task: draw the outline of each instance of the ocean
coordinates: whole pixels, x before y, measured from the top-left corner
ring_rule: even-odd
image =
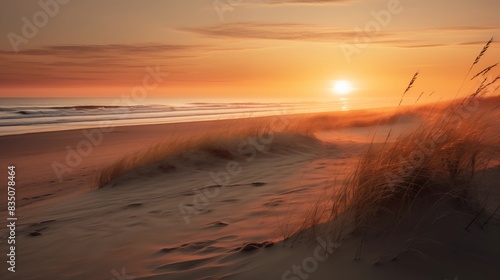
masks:
[[[370,103],[368,102],[354,104],[341,99],[329,100],[260,99],[220,99],[214,98],[206,99],[166,98],[148,99],[139,103],[120,99],[56,98],[0,98],[0,136],[30,133],[97,127],[104,121],[113,126],[118,126],[186,122],[241,118],[285,114],[337,111],[362,108]]]

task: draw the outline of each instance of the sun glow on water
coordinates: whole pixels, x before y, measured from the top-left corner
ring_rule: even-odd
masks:
[[[338,80],[333,82],[333,85],[331,89],[335,94],[342,95],[346,95],[352,92],[354,89],[352,85],[349,81],[342,80]]]

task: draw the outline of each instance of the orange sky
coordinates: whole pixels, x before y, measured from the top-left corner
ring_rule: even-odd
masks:
[[[434,98],[453,98],[470,65],[487,40],[494,36],[500,39],[500,0],[419,0],[330,0],[199,0],[195,1],[147,0],[42,0],[46,7],[40,6],[39,1],[4,0],[0,2],[0,62],[0,97],[115,97],[140,85],[147,72],[146,67],[159,67],[169,75],[157,88],[148,92],[148,97],[273,97],[320,98],[330,96],[332,80],[350,80],[356,88],[351,98],[399,97],[416,70],[421,73],[414,91],[436,92]],[[476,70],[496,62],[500,56],[500,44],[494,43]],[[466,84],[466,90],[473,85]]]

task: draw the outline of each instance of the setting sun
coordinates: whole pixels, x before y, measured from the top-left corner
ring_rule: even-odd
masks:
[[[348,81],[342,80],[337,80],[339,81],[334,81],[333,84],[332,91],[337,94],[340,95],[345,95],[351,93],[353,90],[352,84]]]
[[[0,239],[8,239],[7,245],[0,244],[1,280],[72,280],[105,279],[117,280],[206,279],[383,279],[500,280],[500,16],[500,0],[208,0],[204,1],[140,0],[0,0],[0,197]]]

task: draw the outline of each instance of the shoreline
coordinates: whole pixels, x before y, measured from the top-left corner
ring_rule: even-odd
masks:
[[[86,134],[80,129],[0,137],[3,160],[16,166],[17,214],[20,218],[17,226],[19,265],[37,263],[41,270],[34,267],[18,269],[23,279],[35,279],[56,274],[63,279],[91,279],[110,278],[117,272],[124,271],[137,279],[202,279],[211,275],[234,279],[253,279],[264,273],[275,278],[293,279],[295,263],[307,268],[317,244],[307,238],[311,233],[327,234],[329,226],[321,227],[322,215],[315,217],[313,213],[328,213],[332,196],[349,180],[349,176],[368,146],[380,146],[402,133],[410,132],[420,126],[427,111],[418,109],[395,112],[378,110],[291,115],[183,123],[116,127],[105,135],[102,131]],[[485,275],[493,275],[495,266],[470,257],[465,251],[460,253],[424,247],[425,252],[448,262],[446,269],[431,265],[397,247],[387,256],[382,254],[394,236],[402,247],[413,235],[413,217],[405,229],[385,227],[392,216],[383,215],[382,220],[372,221],[380,229],[361,236],[349,233],[342,239],[322,238],[336,250],[328,267],[316,260],[317,277],[324,279],[334,274],[339,277],[377,275],[376,279],[403,278],[411,274],[426,278],[453,274],[470,275],[468,271],[456,265],[464,261],[483,269]],[[146,149],[163,140],[179,154],[170,154],[154,149],[165,160],[148,162],[147,152],[139,168],[119,174],[105,187],[94,190],[96,174],[107,165],[115,166],[127,154]],[[443,211],[429,216],[438,217],[450,225],[444,238],[441,226],[434,227],[431,219],[429,237],[446,241],[445,246],[453,246],[462,239],[461,231],[474,217],[473,209],[455,207],[454,203],[443,205]],[[472,246],[490,261],[499,255],[493,248],[500,245],[495,237],[499,230],[496,216],[484,231],[479,229],[488,217],[483,215],[480,222],[472,226],[466,246]],[[268,126],[275,117],[286,118],[291,125],[290,130],[275,130],[271,138],[245,134]],[[52,167],[55,161],[72,169],[59,181]],[[499,166],[486,170],[485,181],[489,184],[498,180]],[[359,244],[364,242],[361,260],[355,260]],[[421,205],[423,212],[433,207]],[[490,198],[499,201],[495,191]],[[208,142],[189,142],[200,138]],[[249,146],[250,139],[260,141]],[[75,153],[81,148],[78,161]],[[397,255],[398,262],[389,261]]]
[[[264,115],[246,116],[244,115],[252,115],[252,111],[241,113],[237,113],[239,117],[229,114],[230,118],[208,119],[197,120],[195,119],[184,120],[180,119],[172,122],[162,122],[156,123],[150,120],[157,120],[155,119],[150,119],[144,118],[150,122],[139,123],[113,124],[114,121],[108,121],[96,122],[96,125],[83,125],[80,127],[70,127],[61,129],[45,131],[33,131],[17,133],[15,132],[7,134],[0,134],[0,138],[3,137],[21,135],[29,135],[43,133],[62,132],[67,131],[91,129],[102,127],[131,127],[142,126],[165,125],[200,122],[232,121],[246,119],[250,119],[267,118],[279,115],[281,115],[276,112]],[[359,112],[371,112],[393,110],[397,107],[394,105],[392,106],[386,106],[371,108],[363,108],[347,110],[327,111],[295,112],[280,114],[282,115],[298,117],[313,115],[328,114],[349,114]],[[417,106],[409,105],[404,105],[400,107],[401,109],[406,108],[413,108],[424,107],[428,106],[424,103]],[[112,125],[99,125],[99,123],[109,123]],[[158,118],[164,120],[168,120],[168,118]],[[73,124],[79,124],[77,122]]]
[[[362,109],[349,111],[339,111],[319,113],[308,113],[250,117],[237,119],[228,119],[171,123],[132,125],[82,129],[75,129],[45,132],[37,132],[22,134],[0,136],[0,146],[4,147],[1,152],[3,163],[7,165],[16,165],[20,172],[18,182],[23,188],[19,195],[19,206],[23,206],[42,201],[60,194],[68,195],[73,192],[91,190],[97,173],[104,167],[115,162],[125,155],[135,152],[166,140],[170,137],[187,137],[207,133],[212,129],[222,129],[227,126],[250,125],[255,122],[266,121],[278,117],[285,117],[292,122],[318,116],[336,117],[348,119],[362,113],[375,115],[379,112],[390,112],[391,107],[384,107],[371,110]],[[90,153],[81,155],[81,162],[74,166],[65,163],[69,161],[80,161],[71,156],[78,149],[78,145],[84,143],[91,142]],[[83,131],[93,131],[102,130],[102,141],[98,141],[100,137],[94,135],[85,135]],[[55,170],[61,170],[59,174],[69,168],[72,172],[63,172],[62,177],[57,175]],[[66,164],[66,167],[58,164]]]
[[[99,128],[87,129],[81,129],[0,136],[0,146],[2,146],[2,163],[6,165],[15,165],[18,170],[18,184],[22,187],[18,194],[18,206],[22,207],[31,203],[42,201],[59,193],[66,194],[76,191],[90,190],[93,178],[97,172],[105,166],[114,162],[126,154],[143,149],[162,141],[173,135],[186,137],[214,129],[218,129],[235,122],[249,122],[259,119],[265,119],[271,117],[258,117],[249,119],[233,120],[199,121],[192,122],[125,126],[113,127],[113,131],[102,134],[102,141],[98,141],[96,134],[87,137],[84,133],[85,130],[93,131]],[[78,150],[78,144],[91,142],[88,137],[94,137],[95,140],[88,155],[83,152],[80,164],[68,164],[66,157]],[[52,166],[54,162],[66,164],[72,171],[64,173],[61,180],[56,174]]]

